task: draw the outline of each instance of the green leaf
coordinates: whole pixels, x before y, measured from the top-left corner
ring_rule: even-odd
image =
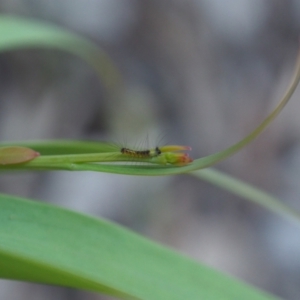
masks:
[[[67,140],[40,140],[36,141],[24,141],[8,142],[4,142],[0,143],[0,147],[15,146],[19,146],[28,147],[34,149],[39,152],[43,156],[64,155],[77,154],[100,153],[115,152],[117,148],[118,150],[117,146],[111,143],[103,142],[89,141]]]
[[[284,202],[265,192],[251,185],[217,170],[210,168],[193,172],[191,174],[201,179],[209,182],[232,193],[252,202],[258,204],[267,209],[285,218],[290,221],[296,222],[298,226],[300,222],[300,212],[288,207]]]
[[[185,299],[194,300],[204,299],[209,300],[219,299],[226,300],[238,299],[249,300],[259,300],[276,299],[274,297],[211,269],[143,238],[110,222],[94,218],[53,206],[34,202],[6,195],[0,195],[0,276],[3,278],[32,281],[65,286],[100,292],[120,297],[124,299],[179,300]]]
[[[97,144],[85,144],[85,142],[72,142],[63,141],[59,142],[55,141],[46,142],[44,146],[40,143],[22,143],[23,146],[31,147],[35,149],[43,148],[47,155],[43,155],[36,159],[23,165],[17,166],[0,166],[0,170],[10,170],[15,169],[26,170],[61,170],[84,171],[94,171],[133,175],[145,175],[149,176],[172,175],[190,172],[206,168],[215,164],[225,159],[239,151],[251,142],[264,131],[267,127],[278,115],[289,101],[299,82],[300,78],[300,54],[299,52],[295,73],[290,85],[278,105],[253,131],[240,141],[224,150],[208,156],[196,159],[191,163],[184,166],[162,165],[115,165],[91,163],[89,162],[104,162],[96,159],[104,157],[101,155],[97,156],[97,153],[88,152],[92,149],[96,149],[101,153],[105,152],[109,153],[117,149],[110,144],[101,142]],[[73,156],[69,155],[63,148],[66,147],[70,149],[72,148],[71,144],[74,144],[80,155],[73,154]],[[81,153],[90,153],[91,157],[86,156]],[[64,153],[60,156],[56,153]],[[74,153],[72,150],[69,154]],[[81,148],[86,150],[80,150]]]
[[[133,175],[145,175],[150,176],[179,174],[198,170],[206,168],[226,159],[239,151],[251,142],[264,131],[271,122],[275,119],[289,101],[299,82],[300,78],[300,53],[299,53],[294,76],[291,83],[283,97],[276,108],[253,131],[240,141],[224,150],[208,156],[196,159],[193,163],[180,167],[176,166],[122,165],[109,165],[90,163],[86,156],[80,162],[81,157],[74,156],[70,157],[44,157],[44,155],[32,161],[21,166],[14,166],[0,167],[1,170],[9,169],[36,170],[59,170],[94,171]],[[40,22],[27,20],[15,17],[0,16],[0,51],[24,47],[52,47],[72,53],[81,57],[91,64],[98,72],[105,82],[107,87],[112,92],[116,84],[120,82],[118,73],[108,57],[102,52],[92,43],[76,35],[70,33],[55,26]],[[57,148],[56,153],[62,151]],[[104,146],[100,144],[100,149]]]
[[[115,88],[119,86],[121,81],[119,72],[108,55],[97,46],[88,40],[75,34],[49,23],[41,21],[27,19],[15,16],[0,15],[0,52],[19,49],[32,48],[49,48],[66,51],[83,59],[95,69],[105,85],[110,92]]]

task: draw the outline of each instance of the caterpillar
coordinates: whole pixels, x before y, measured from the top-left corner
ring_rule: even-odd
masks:
[[[143,150],[134,150],[127,148],[124,147],[120,150],[122,154],[133,157],[134,158],[150,158],[158,156],[162,153],[159,147],[153,148],[155,149]]]

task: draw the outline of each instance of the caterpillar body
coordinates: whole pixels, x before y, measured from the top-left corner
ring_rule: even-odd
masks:
[[[149,158],[158,156],[162,153],[160,149],[157,147],[151,150],[134,150],[127,148],[124,147],[120,150],[122,154],[133,157],[134,158]]]

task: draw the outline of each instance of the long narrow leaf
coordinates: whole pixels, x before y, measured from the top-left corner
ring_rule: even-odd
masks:
[[[0,277],[60,285],[105,293],[126,299],[131,298],[148,300],[180,300],[184,299],[195,300],[203,299],[208,300],[218,299],[227,300],[237,299],[250,300],[260,300],[275,299],[275,297],[268,295],[229,277],[195,262],[172,251],[151,242],[114,224],[56,207],[0,194]]]
[[[219,171],[211,168],[206,169],[193,172],[191,174],[201,179],[209,182],[232,193],[259,205],[291,221],[296,222],[299,226],[300,222],[300,212],[286,206],[281,200],[274,197],[265,192],[242,181]]]
[[[295,73],[290,85],[278,105],[261,124],[248,135],[240,141],[228,148],[217,153],[201,158],[195,160],[194,162],[182,167],[172,166],[127,165],[110,165],[86,163],[86,159],[81,162],[83,163],[78,163],[78,159],[73,161],[69,159],[63,160],[64,159],[57,160],[41,156],[25,164],[14,166],[8,166],[6,167],[0,166],[0,170],[15,169],[26,170],[62,170],[91,171],[105,172],[121,174],[136,175],[158,176],[159,175],[171,175],[184,173],[202,169],[215,164],[220,161],[225,159],[234,154],[254,140],[276,117],[279,114],[290,99],[298,84],[300,79],[300,51],[299,53]],[[110,144],[99,143],[98,148],[100,152],[105,151]],[[33,144],[24,142],[19,144],[34,149]],[[56,153],[60,151],[58,145],[53,153]],[[48,141],[49,152],[47,153],[51,154],[51,146]],[[34,150],[40,150],[37,143],[37,148]],[[67,145],[67,142],[62,142],[66,145]],[[8,146],[7,143],[2,145]],[[82,143],[82,147],[86,147]]]
[[[41,22],[31,21],[15,17],[0,16],[0,51],[9,50],[25,47],[54,47],[80,56],[92,65],[104,79],[109,78],[114,78],[106,82],[107,86],[111,88],[111,82],[117,83],[118,73],[107,56],[98,49],[95,45],[84,39],[54,26]],[[167,175],[178,174],[202,169],[213,165],[220,161],[225,159],[237,152],[254,140],[277,116],[288,102],[296,88],[300,79],[300,52],[296,64],[295,74],[289,87],[278,105],[263,122],[248,135],[240,141],[228,148],[217,153],[201,158],[197,159],[192,163],[183,167],[165,166],[143,166],[139,165],[131,166],[100,165],[87,163],[77,164],[77,161],[71,162],[70,160],[60,163],[47,162],[42,156],[26,164],[15,167],[15,169],[50,170],[89,170],[134,175]],[[112,76],[106,76],[107,68]],[[22,144],[25,146],[30,147],[30,145]],[[6,170],[2,166],[1,170]]]
[[[121,81],[119,73],[115,67],[109,56],[94,44],[86,39],[52,24],[41,21],[27,19],[15,16],[0,15],[0,52],[29,48],[49,48],[66,51],[83,59],[95,69],[101,78],[105,86],[112,92],[113,88],[119,85]]]

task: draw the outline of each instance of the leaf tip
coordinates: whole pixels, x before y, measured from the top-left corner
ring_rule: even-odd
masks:
[[[3,165],[7,165],[23,163],[28,162],[32,160],[40,155],[40,153],[32,149],[26,147],[14,146],[12,147],[4,147],[0,148],[0,164]]]

